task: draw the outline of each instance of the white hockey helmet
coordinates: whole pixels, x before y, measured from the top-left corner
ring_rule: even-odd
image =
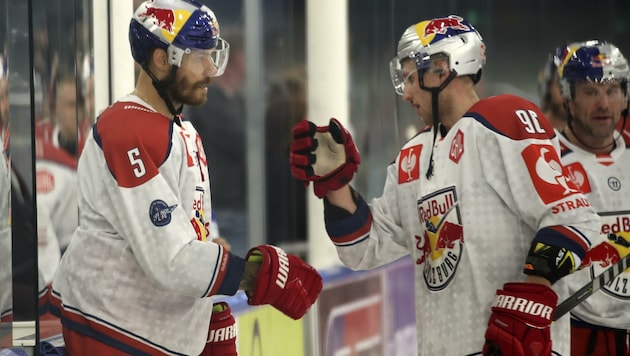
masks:
[[[437,54],[442,54],[448,57],[450,69],[455,72],[457,76],[470,75],[476,84],[480,79],[483,66],[485,62],[485,45],[480,34],[469,22],[456,14],[441,18],[436,18],[419,22],[407,28],[399,40],[397,51],[397,56],[390,61],[390,74],[393,85],[397,94],[402,95],[404,90],[405,82],[401,71],[402,63],[409,58],[415,61],[420,74],[429,67],[431,56]]]
[[[627,93],[627,83],[630,76],[630,69],[627,61],[617,46],[607,42],[595,40],[571,43],[563,49],[558,66],[557,70],[560,81],[562,96],[567,99],[572,99],[574,88],[574,84],[579,81],[605,82],[610,81],[620,81],[624,95]]]

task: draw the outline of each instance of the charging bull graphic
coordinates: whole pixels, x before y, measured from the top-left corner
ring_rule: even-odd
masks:
[[[175,15],[173,10],[157,8],[153,7],[148,7],[146,13],[141,14],[138,16],[150,17],[154,20],[155,25],[171,33],[173,32],[174,25],[175,21]]]
[[[455,194],[449,190],[424,199],[418,203],[419,218],[424,228],[423,236],[416,236],[418,253],[417,252],[416,265],[423,265],[423,274],[428,288],[432,290],[440,290],[446,287],[453,277],[460,260],[463,249],[464,238],[459,209]]]
[[[587,251],[586,255],[581,264],[582,269],[588,268],[592,279],[601,274],[620,259],[630,254],[630,216],[627,212],[615,213],[600,213],[602,224],[601,233],[607,237],[607,241],[593,247]],[[630,300],[630,269],[627,269],[614,279],[608,284],[602,287],[603,292],[618,299]]]

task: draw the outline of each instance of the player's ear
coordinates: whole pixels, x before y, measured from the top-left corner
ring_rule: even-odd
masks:
[[[168,62],[167,52],[163,49],[159,48],[155,48],[151,54],[151,63],[154,68],[157,72],[168,72],[171,66]]]

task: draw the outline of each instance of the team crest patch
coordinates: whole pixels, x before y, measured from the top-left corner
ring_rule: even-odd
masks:
[[[423,236],[416,236],[416,265],[422,265],[424,279],[428,289],[434,291],[444,289],[454,277],[457,268],[462,257],[464,240],[463,229],[456,191],[451,187],[422,198],[418,203],[418,215],[423,228]]]
[[[569,176],[575,185],[584,193],[589,193],[592,191],[588,177],[585,170],[582,165],[582,164],[578,162],[574,162],[566,166],[567,171],[569,172]]]
[[[398,183],[401,184],[413,181],[419,179],[420,175],[420,168],[419,159],[422,148],[422,145],[418,145],[410,147],[401,150],[400,155],[398,169]]]
[[[452,141],[451,146],[449,152],[449,157],[453,162],[457,164],[464,153],[464,133],[459,129]]]
[[[167,225],[171,222],[171,218],[172,212],[177,206],[177,204],[170,206],[161,200],[154,200],[150,205],[150,209],[149,214],[151,221],[155,226],[161,227]]]

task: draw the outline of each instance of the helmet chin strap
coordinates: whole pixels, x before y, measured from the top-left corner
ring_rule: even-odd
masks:
[[[167,92],[167,89],[170,84],[174,82],[177,73],[178,67],[173,65],[173,69],[169,75],[166,79],[161,81],[157,79],[155,75],[151,72],[147,65],[143,65],[142,67],[152,80],[152,83],[159,95],[163,100],[167,106],[171,114],[175,117],[181,114],[183,107],[183,105],[178,109],[175,108]]]
[[[433,141],[431,149],[429,166],[426,173],[426,178],[429,179],[433,176],[434,164],[433,153],[438,131],[439,130],[442,137],[446,134],[446,129],[440,124],[439,115],[439,107],[438,103],[439,93],[457,76],[457,72],[455,70],[451,70],[449,75],[443,83],[438,87],[425,87],[422,73],[418,73],[419,81],[419,85],[422,90],[431,92],[432,96],[432,119],[434,128],[433,131]]]

